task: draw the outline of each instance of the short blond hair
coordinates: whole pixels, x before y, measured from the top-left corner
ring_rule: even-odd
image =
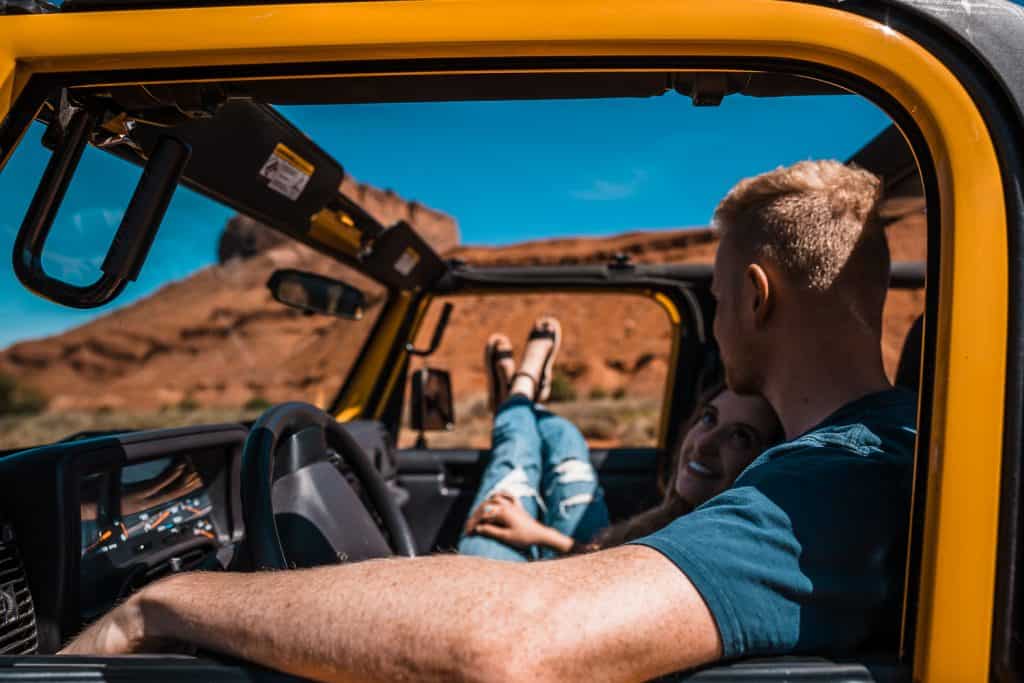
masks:
[[[714,224],[724,237],[735,233],[737,244],[773,261],[792,283],[821,293],[834,287],[841,274],[850,273],[850,281],[871,290],[873,302],[880,286],[882,302],[888,286],[889,264],[888,246],[877,213],[882,181],[872,173],[831,160],[801,162],[746,179],[737,184],[720,203],[714,214]]]

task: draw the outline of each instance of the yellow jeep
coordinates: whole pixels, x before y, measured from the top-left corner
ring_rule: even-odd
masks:
[[[636,384],[597,381],[585,359],[562,367],[567,410],[595,425],[588,434],[613,517],[626,517],[655,501],[682,424],[714,359],[708,256],[716,238],[708,231],[683,231],[643,246],[626,238],[590,244],[574,255],[543,245],[511,255],[454,246],[446,216],[351,180],[338,161],[283,113],[289,105],[395,103],[413,113],[425,102],[687,97],[710,112],[726,98],[858,97],[881,109],[892,124],[848,159],[883,176],[892,216],[927,239],[921,254],[895,264],[891,288],[905,305],[886,342],[896,380],[919,389],[918,439],[902,623],[885,625],[899,641],[871,643],[850,659],[776,658],[732,662],[678,675],[685,680],[1018,680],[1022,677],[1021,458],[1024,435],[1024,156],[1024,8],[1011,2],[734,0],[728,3],[646,0],[328,2],[276,4],[202,0],[7,0],[0,14],[0,162],[28,188],[23,207],[8,208],[14,274],[24,287],[60,306],[85,310],[109,305],[145,278],[150,251],[182,246],[158,230],[179,185],[270,231],[234,234],[271,241],[234,259],[108,315],[105,338],[75,329],[57,340],[0,352],[0,411],[45,413],[0,420],[0,680],[126,679],[154,680],[274,678],[276,674],[211,655],[60,659],[52,655],[87,622],[135,589],[171,572],[296,566],[451,549],[468,510],[487,449],[479,400],[466,398],[482,382],[479,368],[463,358],[480,355],[482,320],[499,325],[502,302],[514,301],[523,320],[550,307],[577,319],[631,320],[587,342],[619,352],[605,365]],[[123,217],[108,219],[91,271],[54,273],[55,256],[45,250],[64,198],[86,174],[103,190],[108,160],[141,168],[134,183],[109,183],[124,207]],[[169,357],[198,356],[216,342],[222,354],[215,366],[162,365]],[[15,165],[29,143],[51,149],[46,167]],[[236,409],[199,410],[211,396],[230,397]],[[702,262],[673,263],[679,245],[704,257]],[[531,212],[513,192],[504,211]],[[266,429],[249,439],[251,422],[262,413]],[[176,320],[180,310],[202,310],[198,320]],[[162,335],[170,328],[183,343],[171,349]],[[326,468],[338,476],[325,483],[310,473]],[[362,538],[324,546],[322,538]]]

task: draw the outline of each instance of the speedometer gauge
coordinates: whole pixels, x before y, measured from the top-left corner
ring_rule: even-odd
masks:
[[[89,554],[115,553],[119,559],[129,559],[125,556],[142,554],[154,549],[175,545],[182,539],[198,536],[215,542],[217,538],[216,529],[211,519],[212,506],[207,493],[202,491],[195,495],[112,520],[105,528],[96,527],[91,539],[82,551],[83,557]]]
[[[217,427],[194,427],[127,434],[111,438],[117,447],[88,453],[76,463],[77,519],[80,537],[78,609],[83,620],[91,620],[140,587],[173,572],[227,565],[234,553],[222,551],[242,538],[242,527],[237,508],[237,490],[232,483],[237,477],[241,445],[247,433],[239,424]]]
[[[137,556],[176,545],[184,541],[199,539],[216,542],[219,535],[211,515],[213,508],[205,483],[189,457],[177,456],[130,465],[120,470],[119,476],[104,475],[83,480],[82,531],[82,559],[107,555],[113,564],[125,564]],[[103,488],[112,488],[105,496]]]

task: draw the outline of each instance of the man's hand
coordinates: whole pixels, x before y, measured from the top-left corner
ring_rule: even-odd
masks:
[[[466,534],[475,533],[495,539],[513,547],[526,548],[535,545],[544,545],[566,553],[572,544],[572,539],[543,524],[530,515],[517,498],[506,493],[495,493],[476,509],[467,521]]]
[[[148,596],[155,592],[169,592],[173,594],[176,589],[172,584],[180,576],[166,578],[147,587],[130,597],[87,628],[63,648],[58,654],[74,655],[112,656],[147,652],[180,653],[195,654],[195,648],[191,643],[157,634],[160,626],[152,609],[147,609]]]
[[[144,636],[144,627],[142,611],[138,595],[126,601],[91,625],[63,649],[58,654],[109,656],[127,654],[153,650],[156,643],[148,642]]]

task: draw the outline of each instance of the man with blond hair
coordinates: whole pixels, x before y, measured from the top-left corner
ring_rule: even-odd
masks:
[[[739,183],[721,203],[714,218],[722,236],[715,264],[713,290],[718,302],[715,329],[730,386],[738,392],[763,394],[778,413],[789,441],[760,455],[730,489],[652,535],[625,546],[559,560],[522,564],[459,556],[383,560],[271,574],[183,574],[149,585],[85,631],[65,652],[112,654],[153,650],[168,642],[183,641],[318,680],[473,679],[532,680],[563,679],[640,680],[726,658],[755,654],[845,654],[898,623],[914,432],[914,394],[892,389],[883,371],[880,348],[881,320],[889,267],[888,249],[875,213],[880,183],[872,174],[829,161],[799,163]]]

